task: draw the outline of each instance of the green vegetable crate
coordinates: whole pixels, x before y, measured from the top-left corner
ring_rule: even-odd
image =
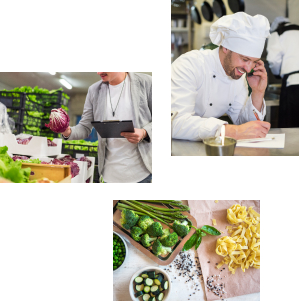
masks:
[[[98,165],[98,141],[94,142],[90,142],[83,140],[73,140],[67,141],[69,140],[64,141],[63,139],[62,149],[62,153],[64,154],[68,154],[75,158],[77,157],[77,154],[84,154],[84,156],[95,157],[95,164]]]
[[[26,87],[16,88],[12,91],[0,90],[0,100],[7,108],[8,115],[14,119],[16,126],[14,134],[25,133],[37,136],[43,136],[47,137],[58,138],[59,134],[54,133],[45,127],[45,123],[49,122],[50,111],[54,108],[62,108],[68,112],[68,107],[69,96],[63,92],[62,88],[51,91],[37,87],[33,88],[24,86]]]

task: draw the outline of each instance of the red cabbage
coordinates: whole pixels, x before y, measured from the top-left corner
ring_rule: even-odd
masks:
[[[78,164],[73,162],[76,159],[73,159],[70,155],[66,155],[65,157],[58,159],[56,159],[56,158],[51,161],[52,162],[47,164],[62,165],[70,165],[71,169],[72,178],[73,178],[78,175],[80,170]]]
[[[58,145],[49,139],[47,139],[48,148],[50,146],[56,146]]]
[[[19,160],[29,160],[29,157],[23,156],[13,156],[12,158],[14,161]]]
[[[24,139],[17,138],[17,143],[19,144],[28,145],[32,138],[32,135],[31,137]]]
[[[70,118],[69,117],[65,110],[64,110],[61,108],[57,109],[53,109],[51,110],[50,119],[49,117],[50,121],[49,124],[45,124],[45,126],[49,128],[54,132],[58,133],[62,133],[65,132],[69,125]]]
[[[91,160],[90,160],[86,157],[82,156],[84,157],[80,157],[80,158],[76,160],[81,161],[89,162],[88,163],[88,170],[90,168],[92,164]]]

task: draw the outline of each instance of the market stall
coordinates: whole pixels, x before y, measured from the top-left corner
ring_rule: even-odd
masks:
[[[82,140],[78,141],[65,141],[60,138],[62,132],[69,126],[68,105],[69,96],[63,92],[62,88],[50,91],[46,89],[23,86],[9,91],[4,90],[0,91],[0,158],[1,164],[0,177],[12,182],[20,183],[45,182],[93,183],[94,179],[94,172],[96,169],[97,143]],[[98,175],[94,182],[100,181]]]

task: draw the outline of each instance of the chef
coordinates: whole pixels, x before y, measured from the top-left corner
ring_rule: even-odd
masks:
[[[210,40],[216,45],[221,46],[213,50],[194,50],[180,56],[172,65],[171,83],[172,111],[178,112],[172,123],[172,138],[199,141],[205,138],[220,135],[222,125],[225,126],[226,136],[238,139],[265,137],[270,128],[270,124],[261,120],[265,117],[266,107],[263,97],[267,84],[267,74],[263,63],[260,59],[269,30],[270,26],[266,17],[259,15],[253,17],[243,12],[222,17],[212,24],[210,32]],[[233,122],[232,126],[219,119],[225,112]],[[246,78],[251,69],[255,69],[252,77],[248,77],[248,82],[252,90],[250,97]]]
[[[282,86],[280,98],[279,113],[279,119],[278,121],[279,127],[299,127],[299,55],[298,51],[299,47],[299,26],[292,24],[288,18],[278,17],[272,22],[270,30],[271,34],[268,40],[267,51],[267,59],[271,70],[274,75],[280,75],[282,79]]]

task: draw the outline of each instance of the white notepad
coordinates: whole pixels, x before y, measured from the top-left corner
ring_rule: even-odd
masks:
[[[285,144],[285,134],[269,134],[265,137],[268,138],[272,138],[274,137],[275,139],[269,141],[257,142],[241,142],[237,141],[236,147],[242,147],[261,148],[284,148]]]

